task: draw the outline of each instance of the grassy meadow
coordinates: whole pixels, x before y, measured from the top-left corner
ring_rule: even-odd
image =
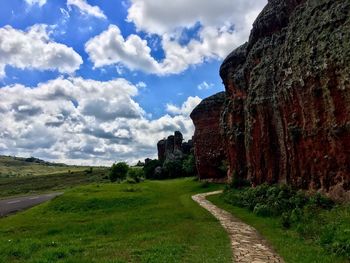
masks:
[[[232,262],[229,238],[217,220],[192,200],[190,196],[196,193],[216,190],[222,187],[217,185],[200,183],[189,178],[163,181],[147,181],[137,184],[92,184],[67,190],[64,195],[27,211],[0,220],[0,262],[31,262],[35,263],[54,262],[78,263],[83,262],[107,262],[111,263],[132,262],[205,262],[216,263]]]
[[[108,176],[108,170],[105,168],[93,168],[92,170],[76,171],[65,172],[32,176],[21,177],[5,178],[0,178],[0,198],[5,198],[11,196],[19,195],[38,194],[48,192],[57,191],[84,184],[88,184],[94,182],[100,182],[109,181]]]
[[[26,161],[26,158],[7,156],[0,156],[0,179],[5,178],[21,177],[42,175],[55,174],[59,174],[71,172],[77,172],[84,171],[90,167],[78,166],[70,166],[62,164],[56,164],[47,162],[43,163],[30,162]]]

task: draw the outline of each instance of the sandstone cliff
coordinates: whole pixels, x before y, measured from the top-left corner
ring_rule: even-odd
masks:
[[[226,176],[220,169],[220,167],[225,159],[225,151],[220,133],[220,116],[225,99],[225,93],[222,92],[203,100],[193,111],[190,116],[192,119],[196,128],[195,133],[193,138],[194,142],[194,151],[196,159],[196,163],[197,169],[200,179],[220,179]]]
[[[229,166],[228,175],[250,180],[254,185],[264,183],[287,183],[299,188],[325,191],[335,198],[350,199],[350,0],[270,0],[255,22],[248,42],[231,53],[222,64],[220,71],[226,90],[226,99],[220,113],[211,112],[211,115],[198,117],[193,121],[196,127],[195,144],[208,126],[218,127],[218,120],[212,117],[221,115],[220,122],[222,144],[225,148]],[[198,166],[198,171],[205,171],[207,164],[200,162],[208,156],[204,149],[196,149]],[[217,151],[216,142],[207,142],[208,152]],[[215,110],[220,111],[220,107],[215,105]]]

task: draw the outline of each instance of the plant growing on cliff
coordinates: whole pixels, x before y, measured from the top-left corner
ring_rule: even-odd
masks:
[[[112,182],[121,181],[125,179],[127,175],[129,168],[128,164],[124,162],[121,162],[113,164],[111,168],[109,173],[109,177],[111,181]]]

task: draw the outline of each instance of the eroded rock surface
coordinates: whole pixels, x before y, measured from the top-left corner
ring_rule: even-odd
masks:
[[[220,72],[225,86],[227,99],[221,112],[220,127],[229,164],[229,175],[251,180],[253,184],[270,183],[287,183],[302,189],[320,190],[328,193],[335,199],[349,199],[350,181],[350,0],[270,0],[255,22],[248,42],[231,53],[223,63]],[[218,127],[216,117],[220,115],[215,110],[220,111],[220,107],[210,110],[206,119],[194,121],[198,140],[206,131],[206,127]],[[207,144],[207,150],[221,154],[216,144]],[[207,166],[198,155],[198,171],[205,170]]]
[[[179,131],[175,131],[174,134],[169,136],[165,139],[160,140],[157,144],[158,156],[158,160],[159,160],[163,162],[166,160],[170,160],[171,161],[175,160],[180,159],[185,155],[186,155],[190,154],[193,147],[192,139],[187,142],[183,142],[183,136],[181,132]]]
[[[224,105],[225,99],[225,92],[221,92],[202,101],[193,111],[190,116],[193,121],[196,128],[193,138],[197,169],[200,179],[220,179],[227,176],[219,169],[225,159],[225,150],[223,146],[223,141],[220,132],[220,115]]]

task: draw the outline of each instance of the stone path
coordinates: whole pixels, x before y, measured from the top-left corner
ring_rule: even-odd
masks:
[[[247,263],[284,263],[283,259],[277,255],[264,239],[259,234],[254,228],[244,223],[230,214],[229,212],[219,208],[206,199],[207,196],[222,193],[222,191],[199,194],[192,196],[192,199],[216,217],[228,233],[230,237],[233,251],[233,262],[238,263],[244,262]]]

